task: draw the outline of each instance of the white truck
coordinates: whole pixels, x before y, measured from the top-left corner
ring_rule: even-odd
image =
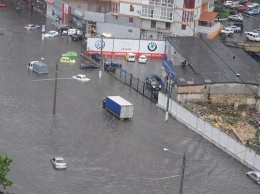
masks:
[[[231,28],[224,28],[224,29],[220,31],[221,36],[222,35],[231,36],[234,34],[234,30]]]

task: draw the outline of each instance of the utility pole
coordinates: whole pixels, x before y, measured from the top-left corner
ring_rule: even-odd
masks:
[[[169,121],[168,120],[169,115],[168,117],[169,112],[168,114],[169,109],[169,105],[170,95],[171,91],[170,90],[171,86],[170,88],[171,82],[171,76],[172,75],[168,74],[167,89],[167,94],[168,92],[167,97],[167,103],[166,110],[165,121]]]
[[[100,56],[101,54],[100,59],[100,67],[99,76],[101,79],[102,75],[101,67],[103,71],[104,69],[103,58],[102,54],[103,56],[103,36],[101,33],[101,41],[100,48],[101,46],[101,51]]]
[[[58,63],[56,63],[56,66],[55,79],[54,94],[53,110],[53,115],[55,115],[56,111],[56,103],[57,89],[57,81],[58,67]]]
[[[185,153],[184,153],[183,157],[182,172],[180,185],[179,194],[182,194],[183,192],[183,183],[184,179],[185,167]]]

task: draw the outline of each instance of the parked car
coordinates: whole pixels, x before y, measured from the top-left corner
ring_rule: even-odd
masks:
[[[231,29],[235,32],[241,32],[241,28],[235,25],[231,25],[224,28],[227,29]]]
[[[244,12],[248,10],[248,7],[246,6],[241,6],[237,8],[237,11],[240,12]]]
[[[230,26],[236,26],[241,28],[242,31],[243,27],[243,22],[234,22],[230,23]]]
[[[145,80],[150,79],[155,79],[160,83],[161,82],[161,78],[157,75],[153,74],[149,74],[151,75],[146,76]]]
[[[75,41],[80,41],[85,39],[85,35],[81,34],[73,34],[75,35],[71,35],[71,39]]]
[[[111,65],[113,67],[117,67],[115,68],[122,67],[122,64],[116,62],[114,61],[108,60],[103,63],[106,65]]]
[[[93,63],[89,62],[85,62],[79,65],[79,67],[83,69],[94,68],[99,68],[99,66]]]
[[[73,51],[71,51],[69,52],[64,53],[63,52],[62,57],[67,57],[73,59],[78,57],[77,53]]]
[[[75,76],[72,76],[72,78],[82,82],[87,82],[91,80],[85,76],[87,75],[79,74]]]
[[[138,60],[138,63],[146,63],[147,61],[147,57],[145,55],[141,55]]]
[[[104,69],[110,72],[115,72],[116,71],[116,67],[114,67],[110,64],[105,64],[104,62]]]
[[[51,37],[55,37],[59,35],[60,34],[56,31],[51,31],[47,32],[45,35],[44,33],[44,37],[50,38]]]
[[[63,31],[67,31],[68,29],[72,29],[72,27],[70,26],[64,26],[60,28],[59,27],[58,31],[61,35]]]
[[[236,14],[238,15],[231,15],[227,18],[230,20],[239,21],[243,21],[243,16],[240,14]]]
[[[100,61],[101,57],[100,53],[93,53],[92,55],[92,59],[96,61],[96,62]]]
[[[232,5],[233,3],[233,1],[225,1],[224,4],[224,6],[228,7]]]
[[[260,10],[258,9],[249,9],[251,10],[247,10],[245,13],[249,15],[258,15],[260,12]]]
[[[126,53],[125,58],[126,61],[131,62],[135,62],[135,54],[133,53]]]
[[[230,5],[231,10],[232,9],[236,9],[241,6],[243,6],[237,2],[234,2],[234,3]]]
[[[24,29],[31,30],[36,29],[40,29],[40,26],[38,25],[33,24],[29,24],[23,27],[26,28]]]
[[[236,14],[238,15],[232,15],[228,16],[229,21],[230,20],[239,21],[243,21],[243,16],[240,14]]]
[[[260,34],[259,33],[251,32],[245,32],[246,39],[248,42],[248,40],[252,41],[256,41],[259,42],[260,40]]]
[[[252,3],[246,6],[249,8],[254,8],[258,7],[259,4],[257,3]]]
[[[62,35],[70,36],[76,34],[81,34],[81,32],[79,30],[72,28],[73,29],[63,30]]]
[[[220,32],[221,35],[232,36],[234,34],[234,30],[231,28],[226,28],[228,27],[225,28],[222,30]]]
[[[74,63],[77,62],[73,59],[68,58],[70,57],[61,57],[60,62],[63,63]]]
[[[51,159],[50,159],[54,167],[54,168],[59,169],[66,169],[66,164],[65,160],[61,157],[55,157]]]
[[[148,80],[147,78],[145,82],[148,87],[154,89],[152,90],[157,90],[157,91],[161,89],[161,86],[157,80],[153,78],[148,78]]]
[[[6,8],[8,6],[6,4],[2,3],[0,3],[0,8]]]
[[[255,182],[255,183],[260,184],[260,172],[258,171],[250,171],[246,173],[247,177],[248,177]]]

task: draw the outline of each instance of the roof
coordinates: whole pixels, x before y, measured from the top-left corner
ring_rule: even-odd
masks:
[[[253,84],[258,85],[260,82],[260,71],[259,64],[246,53],[241,49],[231,42],[227,46],[218,40],[211,40],[202,38],[190,37],[172,37],[166,39],[183,58],[187,60],[188,64],[185,68],[180,65],[172,67],[176,75],[177,86],[186,85],[198,85],[210,83],[231,83],[238,82],[238,80],[235,80],[236,74],[240,74],[239,77],[239,82]]]
[[[119,105],[124,106],[134,105],[123,98],[119,96],[108,96],[106,97],[112,100],[112,101],[116,101]]]
[[[209,21],[207,22],[215,21],[213,20],[217,17],[218,13],[214,12],[203,11],[200,16],[199,20],[202,21]]]

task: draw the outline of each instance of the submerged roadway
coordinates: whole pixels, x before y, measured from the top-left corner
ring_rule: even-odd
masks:
[[[168,122],[164,121],[165,112],[132,89],[115,79],[104,71],[102,77],[98,78],[98,70],[79,70],[78,65],[82,59],[80,57],[75,65],[69,65],[59,64],[58,77],[63,79],[58,79],[56,115],[52,115],[54,89],[55,65],[59,60],[61,53],[73,50],[79,52],[80,44],[61,36],[42,40],[41,31],[28,31],[22,28],[29,23],[42,24],[46,25],[46,31],[55,29],[50,20],[24,9],[20,12],[16,12],[15,7],[8,3],[8,8],[0,10],[0,119],[1,126],[0,135],[0,153],[14,158],[8,177],[15,183],[10,189],[18,194],[42,194],[46,193],[59,194],[167,194],[179,194],[183,154],[186,153],[186,164],[183,190],[183,194],[227,194],[260,193],[260,187],[246,177],[246,173],[249,169],[171,117]],[[120,95],[135,105],[134,118],[130,121],[121,121],[103,109],[101,101],[106,95]],[[49,75],[39,75],[27,70],[26,65],[33,60],[42,60],[49,65]],[[67,170],[55,170],[50,163],[50,158],[56,156],[63,156],[67,163]],[[151,73],[161,68],[160,60],[155,60],[142,66],[142,74]],[[86,84],[69,78],[80,73],[85,74],[92,80]]]

